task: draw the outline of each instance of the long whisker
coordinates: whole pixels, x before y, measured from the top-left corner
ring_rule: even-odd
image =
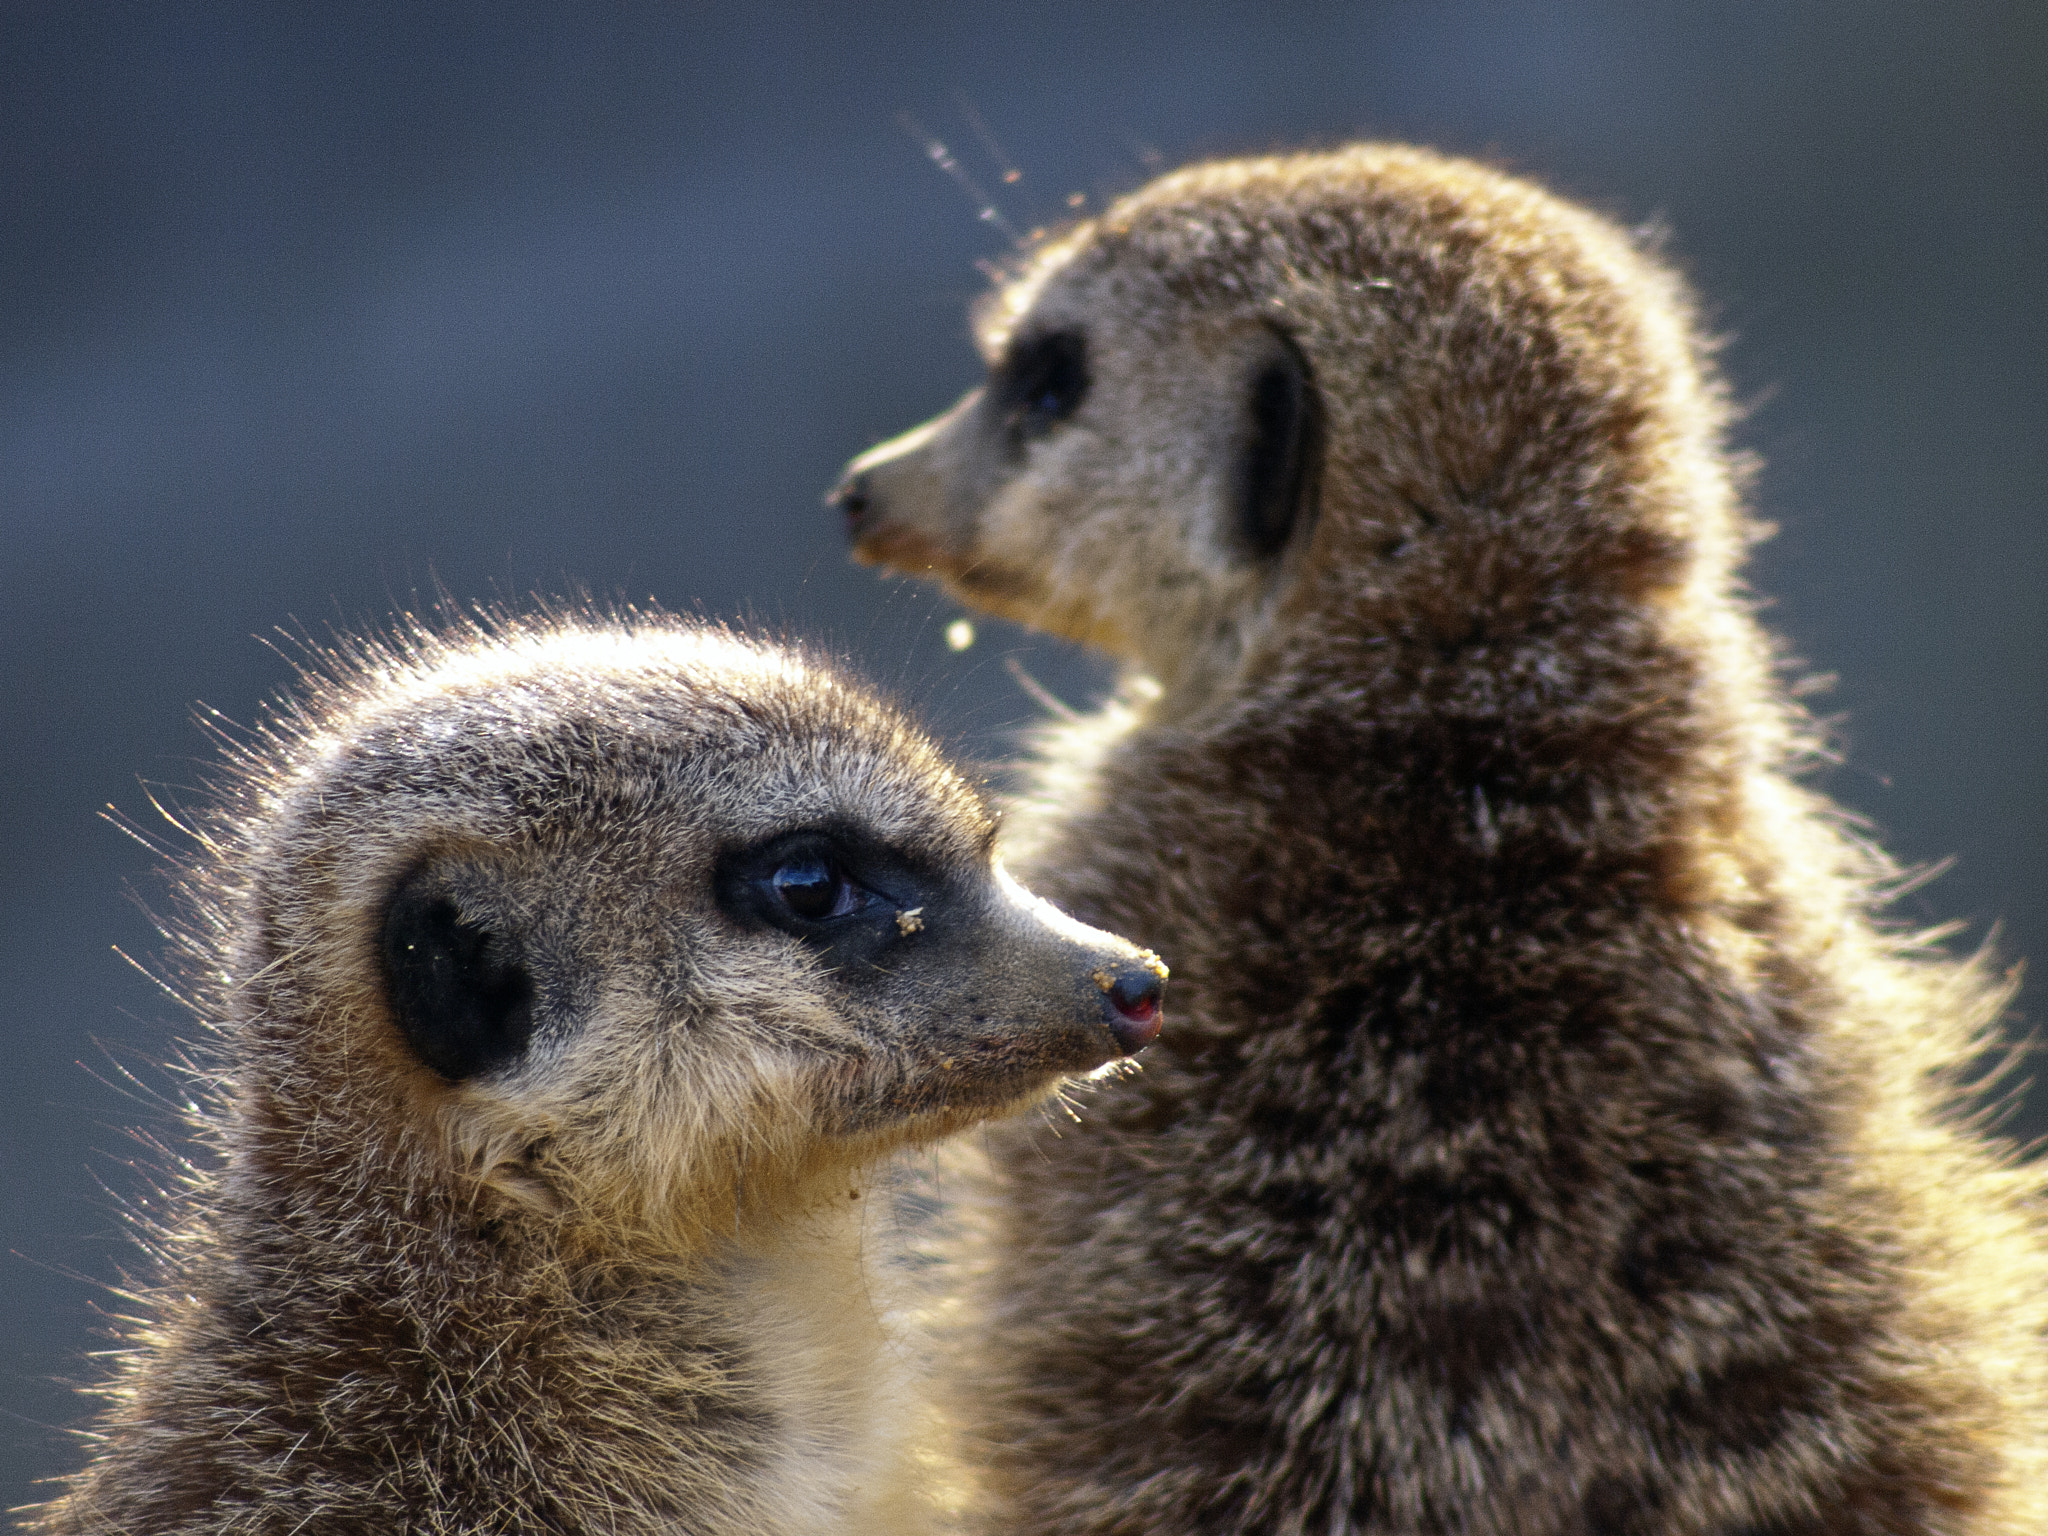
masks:
[[[978,218],[996,228],[1014,245],[1022,244],[1022,238],[1016,228],[1006,219],[986,192],[968,171],[959,163],[945,143],[929,133],[910,112],[904,111],[898,114],[897,121],[911,137],[920,144],[928,158],[959,185],[976,204]]]
[[[956,105],[989,156],[998,166],[1003,185],[1014,185],[1022,180],[1022,172],[1005,153],[972,100],[964,91],[956,89],[953,94]]]
[[[1003,665],[1022,690],[1042,708],[1059,719],[1070,722],[1080,718],[1079,712],[1061,700],[1029,673],[1021,660],[1016,655],[1005,655]]]

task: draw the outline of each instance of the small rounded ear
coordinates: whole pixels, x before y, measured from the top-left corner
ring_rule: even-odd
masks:
[[[421,1061],[447,1080],[460,1081],[504,1065],[523,1054],[533,1031],[533,982],[511,937],[464,919],[454,899],[430,871],[421,870],[402,881],[388,903],[380,935],[380,953],[387,1000],[397,1026]]]
[[[1293,339],[1276,327],[1266,327],[1267,341],[1252,369],[1247,397],[1247,434],[1237,473],[1237,533],[1247,551],[1261,559],[1277,555],[1298,529],[1314,521],[1323,453],[1323,412],[1320,394],[1307,359]]]

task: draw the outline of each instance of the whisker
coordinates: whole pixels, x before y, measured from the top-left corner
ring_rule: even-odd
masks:
[[[920,144],[928,158],[963,189],[976,205],[978,218],[996,228],[1014,245],[1022,245],[1021,234],[1002,214],[993,201],[972,175],[962,166],[943,141],[930,134],[910,112],[904,111],[898,114],[897,121],[911,137]]]
[[[1062,720],[1070,722],[1080,719],[1080,713],[1060,699],[1029,673],[1020,659],[1015,654],[1003,657],[1003,665],[1024,692],[1043,709]]]
[[[1006,155],[972,100],[964,91],[956,89],[952,94],[958,108],[992,160],[996,163],[1001,173],[1000,178],[1004,185],[1014,185],[1022,179],[1022,172]]]

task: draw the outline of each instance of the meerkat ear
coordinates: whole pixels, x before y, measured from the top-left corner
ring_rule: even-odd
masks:
[[[1298,528],[1312,522],[1315,513],[1323,450],[1322,402],[1308,360],[1293,339],[1275,326],[1266,328],[1268,340],[1253,367],[1248,392],[1248,431],[1237,474],[1237,533],[1244,546],[1259,559],[1278,554]]]
[[[431,869],[418,871],[401,883],[388,904],[379,940],[387,1000],[396,1024],[422,1062],[446,1079],[457,1082],[510,1062],[524,1052],[533,1028],[533,983],[514,942],[482,925],[468,921]]]

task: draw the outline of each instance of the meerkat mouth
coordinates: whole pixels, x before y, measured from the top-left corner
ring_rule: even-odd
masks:
[[[876,518],[869,522],[849,525],[850,551],[856,563],[885,568],[910,576],[934,578],[993,611],[1028,622],[1045,601],[1042,584],[1029,575],[981,556],[961,555],[913,528]]]
[[[860,564],[884,566],[911,574],[954,575],[959,562],[939,545],[916,530],[872,515],[848,512],[847,529],[852,557]]]

